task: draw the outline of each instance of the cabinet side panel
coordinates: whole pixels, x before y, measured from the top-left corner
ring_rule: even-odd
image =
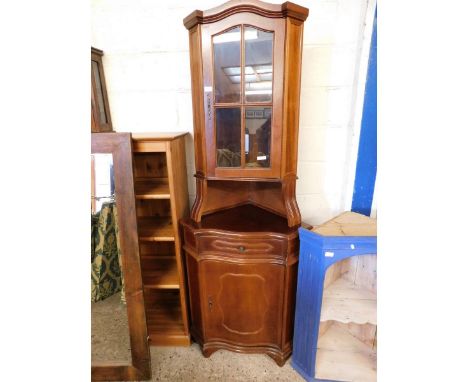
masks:
[[[285,291],[284,295],[285,300],[284,305],[284,327],[283,348],[292,348],[293,331],[294,327],[294,317],[296,297],[297,281],[298,264],[297,259],[294,264],[288,266],[286,274]]]
[[[188,282],[190,286],[189,291],[190,300],[191,322],[191,331],[196,337],[203,338],[202,320],[201,309],[200,285],[199,274],[199,268],[198,263],[190,253],[186,252],[187,270]]]
[[[174,195],[177,221],[181,218],[188,216],[189,209],[187,175],[185,151],[185,145],[184,136],[171,141],[170,151],[172,175],[174,188]]]
[[[198,25],[189,30],[190,58],[191,76],[192,98],[194,133],[195,165],[197,172],[204,174],[206,173],[206,154],[203,146],[205,141],[204,126],[205,122],[204,107],[204,99],[203,78],[201,36],[201,25]]]
[[[189,208],[188,199],[187,173],[186,169],[184,137],[181,137],[170,142],[167,154],[167,159],[169,183],[171,198],[172,224],[173,222],[175,240],[174,241],[177,265],[179,277],[180,294],[181,312],[184,325],[184,331],[187,336],[189,332],[185,278],[185,271],[182,256],[181,230],[179,226],[179,219],[187,216]]]
[[[296,20],[288,18],[286,21],[286,29],[284,73],[284,101],[283,126],[283,138],[282,143],[283,147],[282,166],[282,176],[292,173],[296,174],[298,149],[297,148],[298,142],[299,115],[300,95],[301,69],[302,52],[303,24]]]

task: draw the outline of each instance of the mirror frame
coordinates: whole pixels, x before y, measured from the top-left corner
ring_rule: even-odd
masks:
[[[119,240],[121,249],[122,267],[125,283],[125,292],[132,361],[131,365],[116,361],[92,363],[91,368],[91,380],[96,381],[112,381],[149,380],[151,376],[151,368],[143,290],[139,253],[139,246],[135,203],[132,148],[131,133],[91,133],[91,154],[111,153],[113,157],[116,203],[118,214]]]

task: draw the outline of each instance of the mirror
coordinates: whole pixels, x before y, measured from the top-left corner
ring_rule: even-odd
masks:
[[[95,153],[91,155],[91,171],[92,177],[91,208],[92,212],[91,223],[91,334],[92,362],[105,361],[119,361],[131,363],[130,341],[125,298],[120,245],[118,235],[118,208],[115,201],[115,184],[112,154]]]
[[[149,379],[151,374],[149,348],[148,343],[137,235],[131,145],[131,138],[129,133],[97,133],[92,135],[91,174],[91,355],[93,380],[140,380]]]

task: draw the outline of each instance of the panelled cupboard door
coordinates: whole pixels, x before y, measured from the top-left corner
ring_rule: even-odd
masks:
[[[201,272],[204,276],[203,285],[203,293],[205,317],[205,330],[206,342],[219,339],[233,343],[248,345],[269,345],[277,347],[281,340],[279,331],[282,312],[282,288],[284,276],[284,267],[273,264],[237,264],[225,262],[208,260],[201,263]]]
[[[205,110],[207,172],[209,177],[253,177],[280,178],[282,123],[284,40],[285,20],[281,18],[269,18],[250,13],[239,13],[225,18],[222,22],[201,25]]]

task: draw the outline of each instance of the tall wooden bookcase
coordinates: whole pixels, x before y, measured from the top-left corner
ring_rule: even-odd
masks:
[[[189,208],[185,154],[185,133],[141,133],[132,134],[136,208],[138,223],[138,231],[147,325],[151,345],[176,345],[189,346],[190,337],[188,328],[184,264],[181,258],[181,243],[178,225],[179,219],[188,216]]]

